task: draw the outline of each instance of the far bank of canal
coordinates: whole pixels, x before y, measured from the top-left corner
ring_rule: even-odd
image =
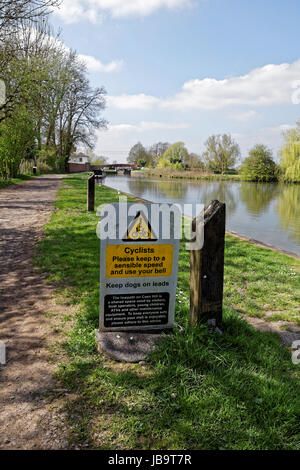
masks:
[[[105,179],[105,185],[140,198],[155,202],[172,202],[182,204],[208,204],[212,199],[217,199],[227,204],[227,229],[300,256],[300,185],[271,184],[225,181],[195,181],[189,180],[181,181],[152,179],[143,177],[109,176]],[[192,215],[188,211],[186,215]]]

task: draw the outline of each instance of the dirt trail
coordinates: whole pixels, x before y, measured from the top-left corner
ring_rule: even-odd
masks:
[[[49,404],[45,399],[45,391],[56,386],[51,376],[56,366],[48,362],[49,352],[47,348],[51,343],[54,334],[44,313],[57,309],[53,296],[53,288],[46,284],[45,279],[37,273],[32,264],[35,246],[43,234],[42,228],[50,217],[56,193],[62,182],[62,175],[52,175],[37,178],[0,191],[0,340],[7,345],[7,366],[0,366],[0,449],[59,449],[68,447],[64,429],[58,429],[54,403]]]

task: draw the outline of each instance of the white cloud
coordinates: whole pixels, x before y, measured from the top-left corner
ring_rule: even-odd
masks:
[[[119,71],[123,66],[123,61],[121,60],[115,60],[110,62],[106,64],[104,64],[99,60],[92,56],[87,55],[79,54],[79,58],[86,64],[89,71],[94,72],[105,72],[107,73]]]
[[[242,105],[257,106],[265,106],[278,105],[292,102],[293,84],[296,79],[300,77],[300,60],[290,64],[286,63],[278,65],[271,64],[260,68],[256,68],[246,75],[220,80],[209,78],[201,80],[198,79],[189,81],[184,84],[181,92],[163,102],[163,106],[170,107],[175,109],[192,108],[212,110],[222,108],[226,106]]]
[[[154,107],[155,105],[159,105],[160,101],[159,99],[149,95],[142,94],[132,95],[128,95],[124,94],[119,96],[107,96],[107,105],[115,108],[122,109],[137,109],[141,110],[150,109]]]
[[[66,23],[74,23],[84,19],[88,20],[93,23],[97,23],[105,12],[116,18],[132,16],[147,16],[162,8],[170,9],[171,10],[192,5],[193,0],[63,0],[61,6],[56,9],[55,14],[61,18]]]
[[[147,122],[143,121],[136,125],[128,124],[124,124],[112,125],[108,126],[108,132],[116,133],[141,132],[157,130],[172,130],[185,129],[189,127],[189,125],[185,123],[174,124],[170,123],[162,122]]]
[[[205,110],[215,110],[224,108],[230,106],[249,106],[253,107],[270,106],[286,104],[292,104],[295,83],[300,77],[300,59],[292,64],[286,63],[278,65],[269,64],[263,67],[254,69],[246,75],[219,80],[212,78],[196,79],[185,82],[181,91],[170,97],[166,98],[158,98],[148,95],[141,94],[133,95],[111,96],[110,105],[122,109],[148,109],[155,106],[178,110],[196,109]],[[248,113],[248,118],[251,117]]]
[[[229,118],[230,117],[233,120],[241,122],[247,122],[256,119],[260,118],[261,116],[259,113],[253,110],[250,110],[250,111],[234,113],[230,114]]]

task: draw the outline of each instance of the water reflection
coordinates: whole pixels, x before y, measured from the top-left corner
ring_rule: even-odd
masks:
[[[184,204],[207,204],[212,200],[217,199],[227,204],[227,228],[234,231],[300,255],[300,185],[294,185],[258,184],[254,183],[225,181],[219,182],[182,180],[178,181],[155,180],[142,178],[118,176],[106,178],[105,184],[114,188],[154,202],[172,202]],[[193,213],[186,212],[189,216]]]
[[[184,185],[178,182],[160,181],[162,182],[154,182],[151,186],[151,192],[156,190],[157,195],[162,192],[163,194],[172,200],[175,199],[185,199],[186,194],[188,190],[188,185]],[[128,182],[128,186],[130,191],[136,195],[144,193],[147,189],[147,182],[144,180],[138,178],[136,182],[133,178]]]
[[[279,222],[282,229],[287,230],[291,238],[297,242],[300,242],[300,185],[292,185],[286,186],[282,185],[276,208],[277,212],[279,216]]]
[[[276,198],[280,192],[280,186],[276,184],[250,183],[243,182],[240,186],[240,197],[246,206],[249,212],[254,215],[258,215],[264,213],[268,208],[272,200]]]
[[[197,199],[192,202],[204,203],[205,205],[209,204],[213,200],[218,200],[221,202],[225,202],[227,206],[227,213],[232,214],[235,212],[237,205],[236,188],[231,187],[228,183],[221,181],[223,182],[203,182],[200,187],[198,183],[193,183],[193,192]]]

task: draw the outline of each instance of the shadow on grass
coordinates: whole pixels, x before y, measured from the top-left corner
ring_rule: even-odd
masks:
[[[76,399],[70,402],[68,408],[69,424],[73,432],[73,442],[86,442],[93,448],[188,449],[295,449],[299,443],[297,439],[299,411],[299,380],[295,375],[295,368],[291,364],[289,353],[281,347],[273,336],[259,333],[229,311],[226,316],[224,324],[224,337],[212,336],[203,328],[175,333],[173,337],[169,338],[154,352],[149,365],[141,372],[141,365],[127,367],[118,365],[95,353],[91,338],[87,344],[75,339],[68,345],[72,361],[61,365],[58,376],[63,383],[76,393]],[[103,421],[109,420],[109,430],[103,434]],[[101,439],[97,441],[94,436],[100,433]]]
[[[46,238],[40,246],[38,264],[51,275],[50,279],[69,285],[64,293],[70,301],[81,305],[75,324],[64,347],[69,359],[59,366],[58,377],[71,393],[66,408],[71,443],[101,449],[299,449],[299,368],[292,364],[289,351],[281,347],[275,335],[255,331],[233,309],[225,308],[223,336],[211,334],[203,326],[193,330],[188,327],[188,309],[186,305],[177,305],[177,321],[184,325],[182,332],[177,330],[158,347],[147,365],[117,364],[96,351],[94,332],[98,326],[99,308],[99,241],[95,234],[97,216],[85,212],[85,183],[74,178],[67,180],[74,190],[62,189],[60,205],[63,210],[56,212],[46,230]],[[181,252],[179,285],[188,298],[189,254]],[[227,244],[227,261],[238,270],[237,256],[244,256],[248,248],[234,242]],[[117,202],[117,194],[108,188],[97,188],[97,203]],[[78,214],[68,215],[68,210],[76,209]]]

